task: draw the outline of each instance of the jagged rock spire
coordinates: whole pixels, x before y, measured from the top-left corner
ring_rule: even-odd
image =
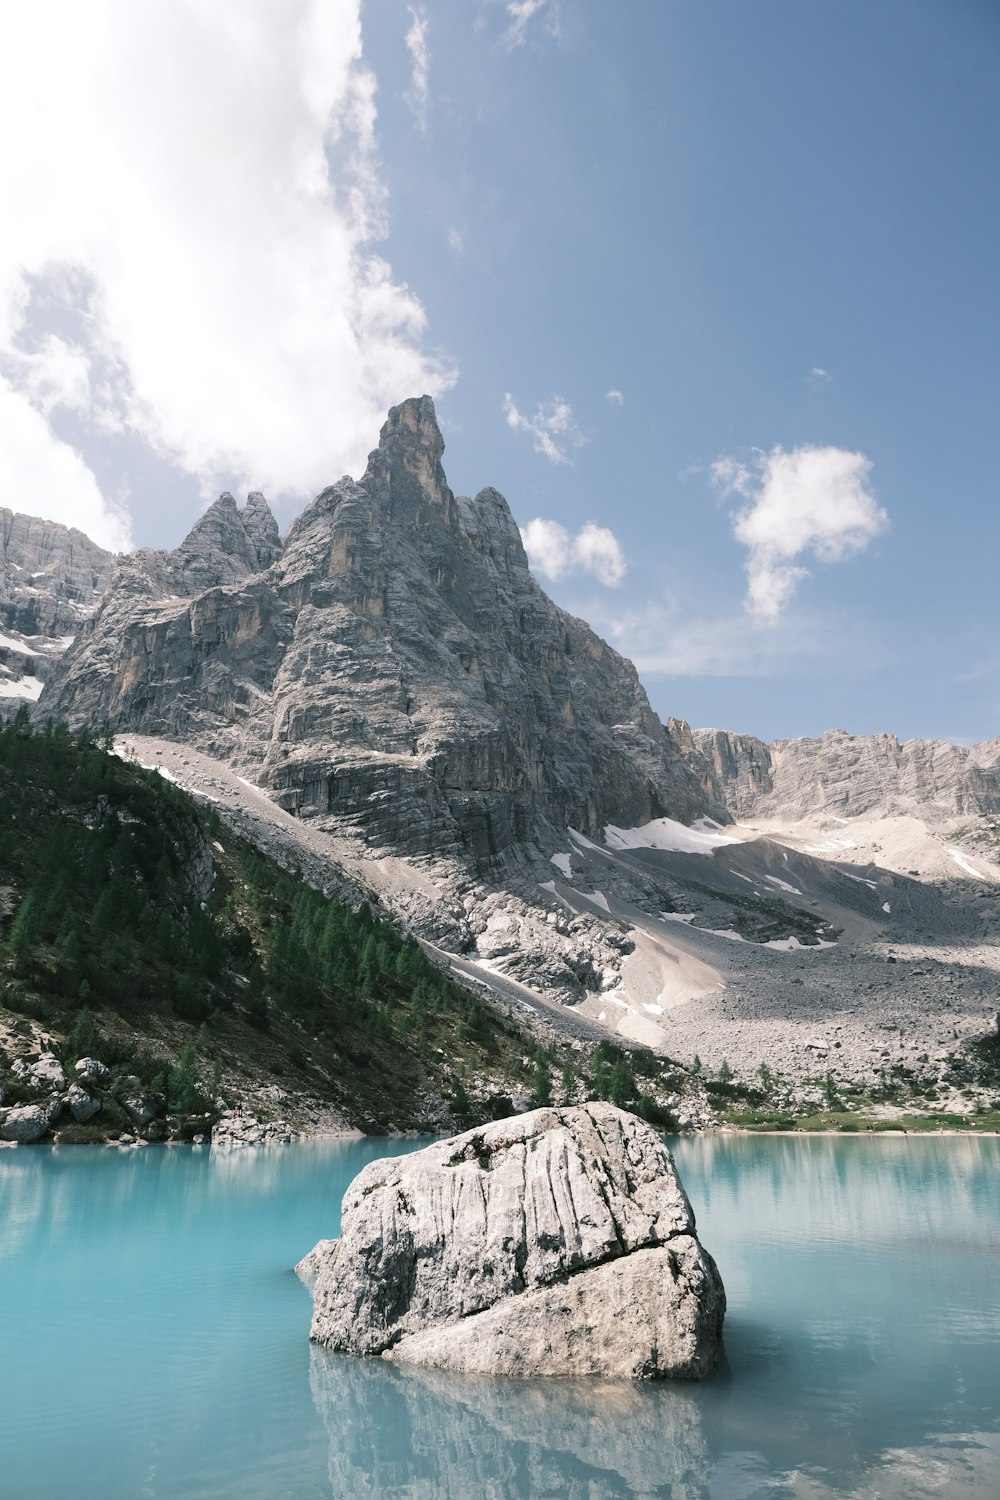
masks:
[[[391,409],[381,431],[378,448],[371,453],[362,483],[378,500],[387,521],[403,527],[421,528],[436,521],[450,526],[455,521],[455,504],[441,462],[445,447],[432,398],[428,394],[410,399]]]

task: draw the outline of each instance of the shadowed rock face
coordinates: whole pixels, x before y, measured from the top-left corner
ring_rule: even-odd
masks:
[[[302,1262],[301,1275],[315,1281],[312,1338],[329,1348],[356,1354],[382,1354],[404,1363],[493,1375],[600,1375],[640,1379],[705,1377],[715,1364],[726,1300],[716,1266],[697,1241],[693,1214],[666,1148],[650,1126],[609,1104],[593,1103],[578,1108],[543,1109],[486,1126],[407,1156],[368,1164],[343,1198],[341,1239],[323,1242]]]
[[[43,700],[43,711],[128,732],[169,735],[229,761],[293,811],[400,853],[457,853],[476,869],[521,859],[523,846],[571,825],[595,833],[608,821],[633,825],[666,814],[686,819],[717,810],[652,711],[632,665],[546,597],[530,574],[516,524],[502,495],[485,488],[472,500],[451,494],[441,464],[443,442],[429,397],[393,408],[360,483],[348,478],[323,491],[291,527],[279,557],[276,528],[261,498],[253,495],[242,513],[223,495],[174,554],[138,553],[124,561],[95,620],[84,631]]]
[[[686,724],[671,720],[670,728],[709,795],[725,802],[735,816],[795,819],[826,812],[844,816],[914,814],[927,818],[1000,812],[1000,739],[965,748],[938,741],[912,740],[902,743],[889,734],[855,736],[836,729],[818,737],[775,741],[769,745],[751,736],[712,729],[689,730]]]
[[[72,527],[0,509],[0,709],[11,711],[38,695],[37,682],[46,680],[66,647],[66,639],[75,635],[86,617],[96,608],[111,578],[115,557]]]

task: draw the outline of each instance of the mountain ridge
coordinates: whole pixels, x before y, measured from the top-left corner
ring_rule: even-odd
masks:
[[[248,771],[284,806],[304,816],[363,826],[368,841],[427,855],[458,849],[478,868],[496,860],[520,863],[525,845],[569,824],[596,834],[605,823],[719,813],[652,710],[632,664],[546,596],[531,575],[517,526],[502,495],[487,487],[473,499],[453,496],[440,463],[444,445],[429,396],[393,407],[361,481],[346,477],[321,492],[291,526],[278,553],[275,533],[255,572],[238,544],[246,529],[229,496],[215,503],[174,554],[137,553],[122,561],[101,604],[59,666],[38,710],[74,724],[101,722],[120,732],[171,734]]]

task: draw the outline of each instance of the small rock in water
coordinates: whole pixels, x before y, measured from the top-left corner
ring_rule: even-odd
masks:
[[[296,1267],[306,1281],[315,1278],[312,1340],[333,1349],[449,1369],[497,1375],[596,1375],[642,1379],[701,1379],[713,1369],[721,1336],[726,1297],[717,1268],[696,1237],[694,1216],[664,1143],[648,1124],[606,1102],[573,1108],[545,1108],[483,1126],[410,1155],[371,1162],[354,1180],[343,1199],[341,1239],[322,1242]]]

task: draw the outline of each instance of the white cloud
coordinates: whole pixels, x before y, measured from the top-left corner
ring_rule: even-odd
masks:
[[[605,586],[614,587],[621,583],[627,568],[620,544],[610,529],[588,522],[573,536],[558,522],[535,517],[520,531],[532,570],[556,581],[570,573],[589,573]]]
[[[577,425],[570,404],[554,393],[549,401],[539,404],[530,418],[520,412],[510,393],[506,393],[503,400],[503,408],[508,425],[516,431],[525,431],[532,435],[535,450],[556,464],[569,462],[570,451],[583,445],[586,440]]]
[[[457,259],[461,259],[464,253],[464,237],[460,230],[454,227],[450,227],[447,231],[447,241],[449,248]]]
[[[724,493],[737,493],[750,501],[733,519],[734,534],[749,550],[746,566],[748,578],[746,609],[763,620],[775,620],[809,572],[797,559],[810,556],[827,565],[861,551],[890,524],[887,513],[879,507],[868,486],[872,463],[865,455],[836,448],[806,445],[787,452],[779,446],[745,464],[726,456],[712,465],[712,479]]]
[[[0,503],[10,509],[44,517],[80,529],[100,545],[114,551],[130,549],[131,537],[128,520],[115,504],[102,495],[92,472],[72,445],[55,439],[45,415],[28,397],[13,389],[7,382],[0,382]]]
[[[833,377],[826,369],[816,366],[811,369],[809,373],[810,382],[816,385],[824,385],[832,382]]]
[[[428,40],[429,21],[423,7],[415,8],[411,6],[407,8],[411,17],[411,24],[406,34],[405,43],[411,57],[412,66],[410,87],[405,97],[422,133],[426,133],[429,98],[429,84],[430,54]]]
[[[510,22],[504,37],[505,43],[511,48],[523,45],[526,40],[532,20],[537,16],[552,36],[558,36],[560,32],[559,0],[506,0],[506,9]]]
[[[609,389],[606,393],[606,399],[610,404],[618,406],[624,405],[625,398],[622,392],[617,389]]]
[[[224,477],[248,486],[305,497],[346,470],[359,471],[388,405],[424,390],[436,395],[453,381],[453,371],[422,348],[427,318],[418,299],[371,247],[384,228],[384,195],[375,152],[375,80],[361,60],[360,0],[213,0],[35,1],[10,13],[0,58],[0,137],[18,146],[0,154],[4,232],[0,240],[0,373],[8,438],[1,503],[68,516],[106,537],[121,524],[80,455],[60,441],[47,418],[69,410],[78,431],[117,429],[147,442],[158,455],[198,477],[206,494]]]

